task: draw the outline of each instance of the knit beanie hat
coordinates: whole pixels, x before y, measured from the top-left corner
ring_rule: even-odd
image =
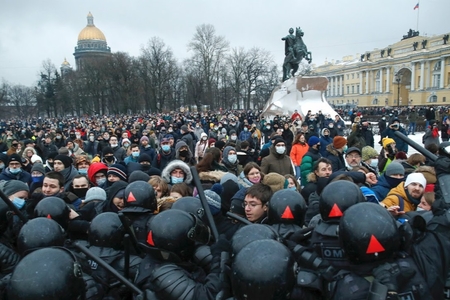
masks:
[[[31,169],[31,173],[33,173],[35,171],[42,173],[44,176],[45,172],[45,169],[42,163],[35,163]]]
[[[14,153],[9,156],[8,164],[13,161],[19,162],[22,166],[22,158],[16,153]]]
[[[114,156],[114,152],[111,147],[108,146],[102,149],[102,155],[104,156],[108,154],[113,154]]]
[[[113,175],[117,176],[123,181],[127,182],[127,173],[126,169],[123,165],[119,164],[114,164],[108,167],[107,175],[113,174]]]
[[[382,139],[383,148],[387,148],[388,145],[392,143],[395,143],[395,140],[391,138],[386,138],[388,137]]]
[[[73,160],[71,158],[65,155],[62,155],[61,154],[57,155],[54,159],[54,161],[58,160],[62,162],[65,168],[68,168],[71,164],[72,166]]]
[[[139,163],[144,162],[150,162],[151,164],[151,159],[149,155],[145,153],[140,153],[138,161]]]
[[[216,142],[215,143],[215,147],[221,150],[222,150],[225,145],[225,142],[224,142],[220,140]]]
[[[211,144],[214,143],[215,145],[216,141],[214,138],[209,138],[208,141],[208,146],[211,147]]]
[[[85,203],[92,201],[97,200],[105,201],[107,197],[106,194],[105,190],[101,189],[103,188],[96,187],[92,187],[87,191],[86,196],[84,200],[84,204]]]
[[[237,176],[232,173],[229,172],[222,176],[222,177],[220,181],[220,184],[222,184],[229,180],[231,180],[235,182],[236,184],[238,181],[238,180]]]
[[[285,140],[281,137],[277,136],[274,140],[273,145],[275,145],[279,143],[285,143]],[[318,138],[317,139],[319,142]]]
[[[66,147],[62,147],[58,150],[58,154],[62,155],[69,156],[69,149]]]
[[[283,176],[277,173],[272,172],[265,175],[263,180],[262,183],[270,186],[272,190],[273,194],[274,193],[279,190],[286,189],[288,186],[288,180]]]
[[[130,175],[128,179],[128,182],[131,183],[137,181],[142,181],[147,182],[150,180],[150,176],[146,173],[140,170],[134,170]]]
[[[149,139],[147,136],[142,136],[140,140],[140,142],[145,141],[147,141],[148,143]]]
[[[347,141],[344,137],[340,136],[335,136],[333,140],[333,146],[335,149],[339,149],[344,147],[347,143]]]
[[[223,187],[219,184],[217,183],[212,186],[210,190],[205,190],[204,192],[206,199],[211,211],[212,215],[217,215],[221,210],[221,201],[220,194],[222,193],[223,189]]]
[[[403,166],[399,163],[395,162],[391,162],[387,167],[385,171],[386,176],[389,176],[397,174],[405,175],[405,170]]]
[[[48,159],[53,159],[60,153],[56,152],[50,152],[47,158]]]
[[[370,146],[366,146],[362,148],[362,161],[365,161],[371,159],[373,157],[377,157],[378,155],[377,151],[373,148]]]
[[[38,161],[43,162],[42,158],[38,155],[37,154],[33,154],[30,160],[32,164],[36,163]]]
[[[308,145],[311,147],[319,143],[320,141],[318,137],[316,136],[311,136],[308,140]]]
[[[9,197],[10,196],[20,191],[25,191],[29,192],[29,188],[27,184],[19,180],[10,180],[8,181],[1,181],[0,183],[0,187],[5,195]]]
[[[223,188],[223,192],[220,194],[221,200],[221,208],[224,213],[228,212],[230,210],[231,204],[231,200],[235,194],[239,191],[239,184],[231,179],[228,179],[228,180],[222,183],[221,184]]]
[[[408,175],[405,181],[404,187],[405,186],[406,188],[409,184],[413,183],[417,183],[421,184],[424,189],[426,186],[426,180],[422,173],[412,173]]]

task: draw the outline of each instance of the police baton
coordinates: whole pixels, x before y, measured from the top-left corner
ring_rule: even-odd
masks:
[[[244,224],[248,225],[252,225],[254,223],[252,223],[248,220],[242,217],[230,212],[227,212],[226,214],[227,216],[232,218]]]
[[[129,239],[133,247],[137,254],[140,254],[141,252],[140,248],[139,248],[137,239],[133,231],[128,222],[128,220],[125,215],[121,212],[119,212],[118,215],[121,222],[124,227],[125,231],[129,236]]]
[[[90,251],[89,249],[77,242],[73,244],[77,249],[93,260],[119,280],[122,283],[138,295],[136,299],[144,299],[144,293],[137,287],[127,279],[119,273],[102,259]]]
[[[190,169],[192,174],[195,185],[197,189],[198,194],[205,212],[212,232],[216,242],[218,241],[219,237],[218,231],[215,223],[209,206],[205,197],[203,187],[202,187],[198,173],[195,167],[193,165]]]
[[[18,216],[23,223],[24,224],[28,221],[27,217],[25,217],[13,203],[4,193],[0,188],[0,196],[1,198],[10,209],[11,210]]]
[[[400,132],[396,131],[395,130],[394,135],[399,138],[412,147],[420,153],[426,157],[430,160],[434,162],[437,158],[437,156],[426,149],[425,148],[409,138],[405,135]]]

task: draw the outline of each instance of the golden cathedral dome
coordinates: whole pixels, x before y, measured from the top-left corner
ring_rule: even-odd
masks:
[[[87,26],[79,33],[78,37],[78,41],[87,40],[101,40],[106,42],[106,39],[104,35],[100,29],[99,29],[94,25],[92,13],[91,15],[90,11],[87,17]]]
[[[65,66],[69,66],[70,68],[70,64],[66,59],[65,57],[64,60],[62,64],[60,65]]]

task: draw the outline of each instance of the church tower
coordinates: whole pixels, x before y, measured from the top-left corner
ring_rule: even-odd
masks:
[[[76,65],[76,70],[81,70],[86,59],[100,57],[108,57],[111,53],[111,49],[107,46],[107,42],[103,32],[94,25],[94,20],[93,16],[90,12],[87,16],[87,26],[83,29],[81,31],[78,36],[78,41],[74,54]]]

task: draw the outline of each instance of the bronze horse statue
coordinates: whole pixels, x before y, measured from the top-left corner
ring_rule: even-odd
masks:
[[[292,35],[282,39],[285,40],[286,46],[286,56],[283,65],[283,81],[288,79],[296,73],[299,67],[300,62],[304,59],[311,63],[312,59],[312,54],[307,50],[307,46],[303,42],[302,38],[304,33],[299,26],[296,29],[295,39],[292,39]]]

